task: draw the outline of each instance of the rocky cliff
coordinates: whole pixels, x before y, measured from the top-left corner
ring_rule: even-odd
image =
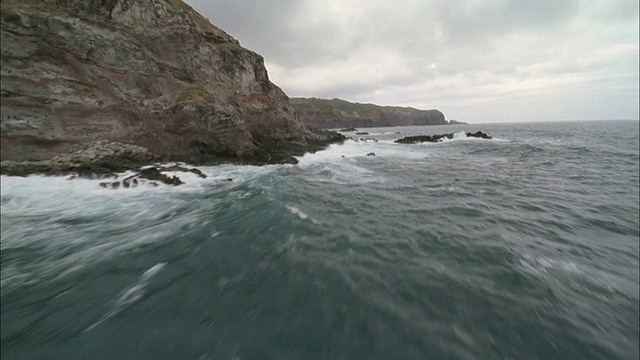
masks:
[[[298,122],[285,94],[270,81],[261,56],[240,46],[238,41],[214,25],[180,0],[2,0],[1,11],[1,160],[33,161],[50,159],[99,141],[127,144],[145,148],[157,159],[187,161],[197,163],[218,163],[222,162],[253,163],[296,162],[291,156],[318,149],[333,141],[340,140],[335,134],[308,130]]]
[[[297,112],[300,120],[303,124],[319,128],[369,127],[379,127],[421,125],[447,125],[444,114],[438,110],[422,110],[406,107],[381,106],[369,104],[354,103],[339,99],[297,98],[292,98],[290,102]]]

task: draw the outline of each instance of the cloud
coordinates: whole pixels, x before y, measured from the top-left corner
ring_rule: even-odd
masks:
[[[405,0],[401,1],[319,0],[261,2],[256,0],[217,1],[187,0],[193,7],[239,40],[245,46],[263,55],[272,80],[292,96],[340,97],[348,100],[441,109],[448,117],[467,121],[581,119],[608,118],[638,118],[638,42],[638,2],[633,0],[559,0],[485,1]]]

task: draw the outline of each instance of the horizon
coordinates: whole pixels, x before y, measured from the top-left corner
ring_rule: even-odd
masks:
[[[186,0],[190,5],[213,23],[240,41],[241,45],[263,55],[270,79],[291,97],[338,98],[352,102],[441,110],[448,118],[464,121],[489,121],[508,122],[524,117],[531,121],[585,119],[640,119],[640,79],[638,2],[607,0],[588,1],[584,0],[542,1],[526,3],[455,2],[404,0],[401,5],[387,1],[370,2],[339,0],[324,2],[317,0],[296,1],[290,0],[258,4],[245,0],[211,3],[204,0]]]

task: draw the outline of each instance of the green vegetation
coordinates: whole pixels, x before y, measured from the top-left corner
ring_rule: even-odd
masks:
[[[336,98],[331,99],[309,98],[291,98],[290,103],[297,111],[300,120],[307,125],[322,128],[381,126],[433,125],[445,125],[446,121],[443,114],[437,110],[420,110],[408,107],[383,106],[367,103],[361,103],[351,102]]]

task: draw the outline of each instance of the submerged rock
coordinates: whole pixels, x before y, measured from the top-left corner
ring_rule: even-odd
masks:
[[[448,134],[432,135],[428,135],[410,136],[395,140],[395,143],[410,144],[426,142],[438,142],[444,139],[453,139],[455,134],[453,132]],[[489,135],[480,131],[473,133],[469,132],[465,134],[468,137],[473,137],[487,139],[491,139],[493,138]]]

